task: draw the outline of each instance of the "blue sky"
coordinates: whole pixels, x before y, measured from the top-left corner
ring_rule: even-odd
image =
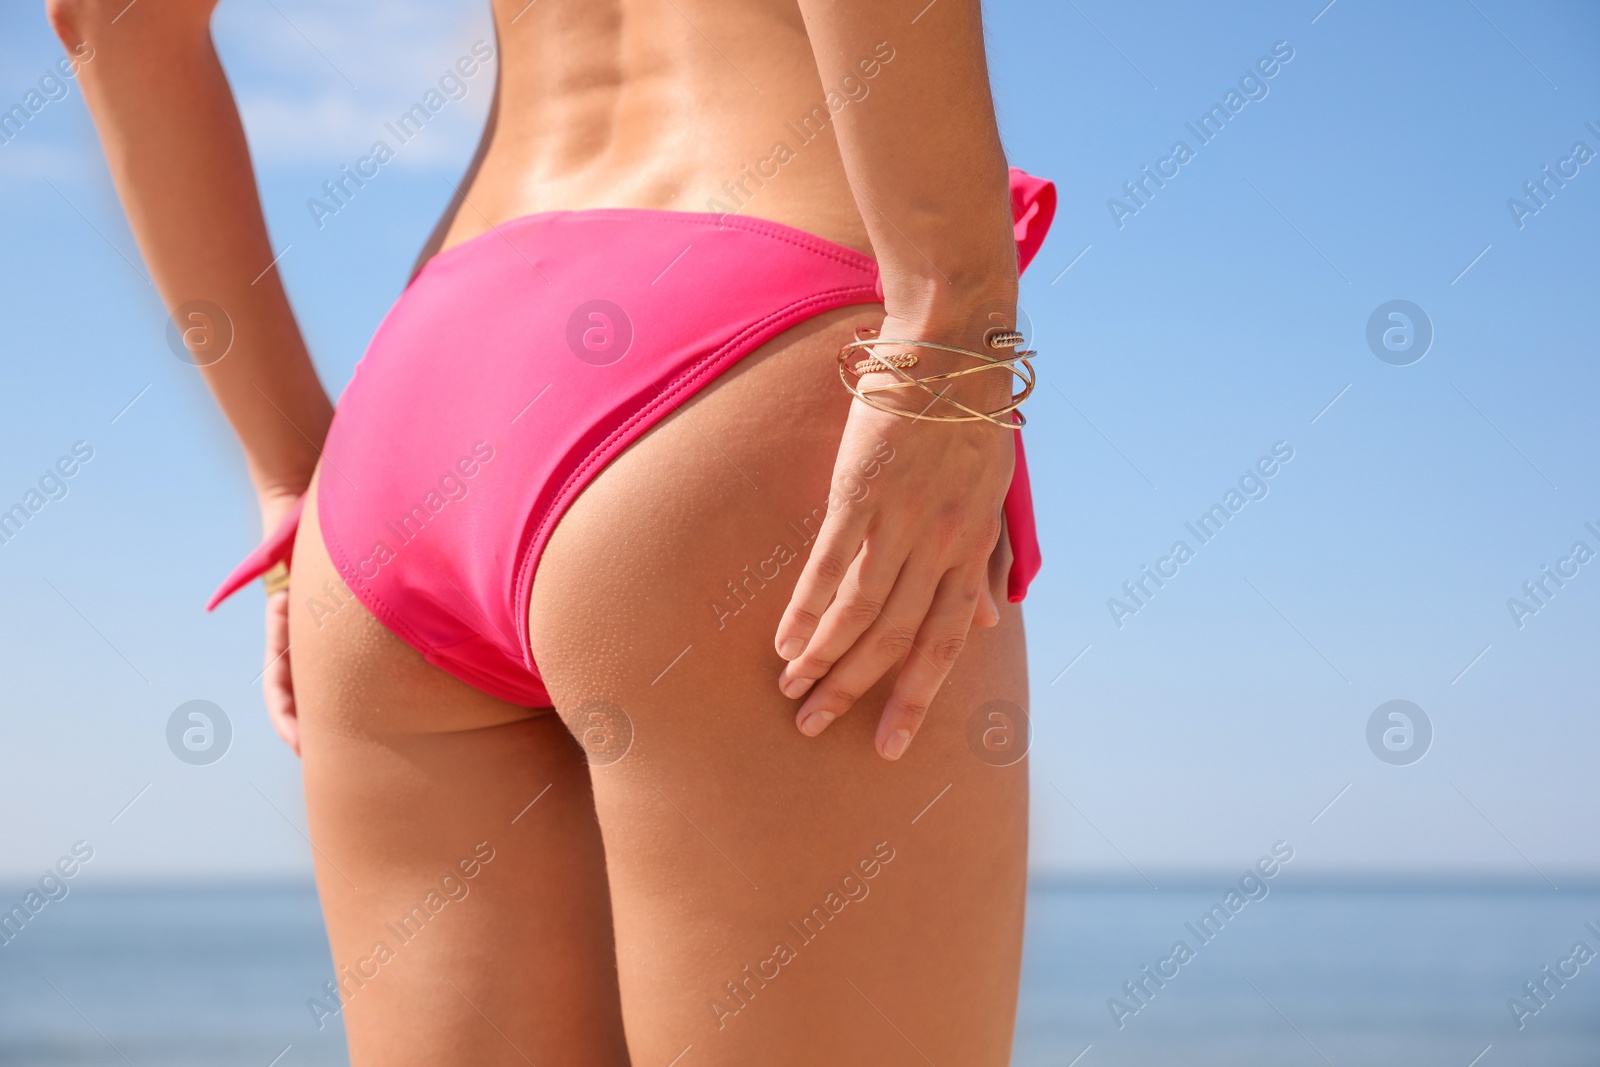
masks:
[[[1484,874],[1541,880],[1600,874],[1595,827],[1600,560],[1582,567],[1518,628],[1506,602],[1583,542],[1600,552],[1595,440],[1594,300],[1600,161],[1585,164],[1519,225],[1507,203],[1583,143],[1600,153],[1599,11],[1572,1],[1527,10],[1502,0],[1233,4],[1223,15],[1184,4],[991,3],[989,29],[1002,131],[1013,163],[1057,182],[1061,209],[1022,294],[1042,354],[1027,438],[1047,564],[1027,603],[1034,696],[1035,868],[1134,879],[1164,871],[1240,868],[1281,838],[1295,845],[1297,874]],[[0,505],[18,500],[79,440],[94,453],[0,554],[0,710],[7,740],[0,765],[0,876],[28,877],[84,838],[102,879],[303,876],[309,869],[296,761],[271,735],[254,681],[261,651],[258,592],[206,617],[199,605],[259,533],[236,446],[192,371],[165,350],[163,308],[144,278],[75,85],[0,149],[0,338]],[[224,0],[215,29],[242,106],[285,279],[326,382],[341,389],[470,155],[491,85],[483,73],[348,206],[319,228],[305,202],[491,29],[477,5]],[[0,11],[0,106],[20,101],[62,54],[35,3]],[[168,715],[192,698],[223,706],[235,731],[227,757],[204,768],[174,760],[164,741]],[[1420,762],[1391,766],[1368,748],[1368,718],[1395,698],[1424,709],[1434,737]],[[1368,347],[1368,318],[1393,299],[1420,306],[1434,335],[1423,359],[1397,367]],[[1277,445],[1294,453],[1207,544],[1186,530]],[[1120,628],[1107,603],[1182,540],[1194,553]],[[1277,48],[1287,55],[1208,143],[1189,130]],[[1182,141],[1193,154],[1141,205],[1123,191]]]

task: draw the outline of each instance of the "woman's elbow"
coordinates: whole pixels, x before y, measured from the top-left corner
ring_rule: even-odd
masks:
[[[45,0],[47,19],[62,43],[82,62],[92,57],[94,45],[108,43],[110,33],[119,29],[131,30],[129,35],[188,31],[207,24],[217,0],[72,0]]]

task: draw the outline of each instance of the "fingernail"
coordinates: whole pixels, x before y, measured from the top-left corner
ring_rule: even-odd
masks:
[[[909,731],[904,729],[897,729],[887,738],[884,744],[884,755],[891,760],[898,760],[903,754],[909,744],[910,736]]]
[[[836,718],[833,713],[825,711],[819,711],[811,714],[803,721],[800,727],[802,733],[809,737],[816,737]]]
[[[787,661],[791,661],[797,658],[803,651],[805,647],[805,642],[798,638],[791,637],[783,641],[780,646],[778,652],[781,658]]]
[[[781,686],[783,694],[792,699],[801,697],[809,690],[814,683],[814,679],[795,678]]]

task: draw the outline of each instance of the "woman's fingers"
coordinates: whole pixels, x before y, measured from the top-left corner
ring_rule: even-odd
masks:
[[[785,660],[794,661],[805,651],[842,583],[860,552],[868,518],[847,505],[827,515],[776,631],[774,644],[778,655]],[[780,682],[780,687],[797,675],[786,671]]]
[[[926,615],[938,584],[938,570],[927,560],[911,559],[901,568],[886,603],[867,627],[844,647],[799,710],[796,721],[802,733],[815,737],[832,721],[849,710],[874,685],[911,651],[914,638]]]
[[[817,680],[828,674],[839,660],[881,619],[900,578],[907,554],[896,546],[880,542],[866,544],[849,568],[834,597],[801,655],[785,666],[779,677],[779,690],[792,699],[802,697]]]
[[[1010,559],[1003,537],[1001,493],[1014,461],[1014,445],[1006,434],[927,427],[857,404],[851,410],[835,468],[836,494],[847,502],[830,510],[777,628],[773,645],[786,662],[778,686],[787,697],[804,701],[795,716],[799,730],[814,738],[898,666],[900,676],[879,726],[877,749],[888,760],[901,757],[944,681],[972,625],[995,626],[1000,620]],[[840,472],[858,471],[874,481],[870,503],[863,483],[854,495],[839,487]]]
[[[289,651],[288,613],[290,593],[285,590],[268,595],[266,613],[266,665],[262,674],[263,695],[269,716],[276,732],[298,757],[300,749],[297,711],[294,698]]]
[[[983,594],[973,621],[978,627],[989,628],[999,624],[999,604],[1008,602],[1008,585],[1013,556],[1010,548],[1009,537],[1002,518],[1001,531],[988,559],[987,570],[987,580],[983,586]]]
[[[931,607],[916,634],[910,656],[906,660],[882,714],[876,736],[875,747],[884,758],[892,760],[901,758],[924,720],[933,701],[964,646],[986,580],[986,561],[979,561],[964,568],[947,571],[939,583]]]
[[[984,628],[991,628],[999,623],[999,611],[996,590],[993,580],[994,567],[992,559],[989,565],[989,578],[980,585],[980,596],[973,619],[973,625]]]

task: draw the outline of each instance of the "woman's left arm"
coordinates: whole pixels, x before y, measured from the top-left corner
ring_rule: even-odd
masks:
[[[170,315],[198,341],[230,345],[215,363],[204,347],[192,358],[240,440],[266,532],[272,531],[310,482],[334,409],[314,369],[276,269],[238,109],[211,41],[208,23],[216,0],[47,0],[50,22],[69,51],[136,241]],[[298,726],[288,659],[287,591],[268,595],[266,664],[262,685],[269,715],[279,735],[298,753]]]
[[[73,62],[132,230],[169,313],[202,300],[220,309],[226,320],[180,315],[181,329],[231,331],[231,345],[225,357],[199,370],[239,438],[268,530],[308,484],[332,415],[332,405],[315,372],[277,272],[244,135],[234,99],[210,38],[209,21],[216,0],[48,0],[48,16]]]

